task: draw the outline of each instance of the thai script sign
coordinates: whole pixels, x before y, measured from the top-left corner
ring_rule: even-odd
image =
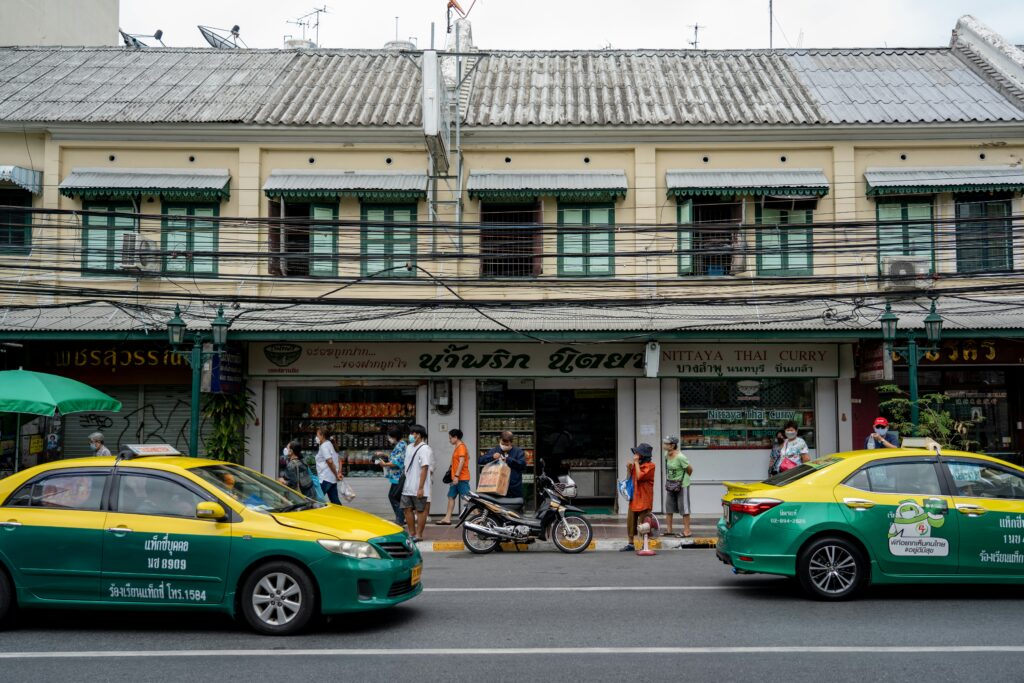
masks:
[[[837,345],[821,344],[738,344],[706,343],[702,344],[662,344],[660,375],[668,377],[718,378],[784,378],[839,377],[839,357]]]

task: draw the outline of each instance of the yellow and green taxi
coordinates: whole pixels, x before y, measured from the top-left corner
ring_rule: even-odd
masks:
[[[402,528],[369,514],[339,506],[318,503],[250,469],[218,461],[180,457],[147,457],[117,460],[111,456],[69,460],[34,467],[0,481],[0,621],[11,617],[15,608],[56,607],[206,610],[239,615],[257,632],[281,635],[299,631],[315,616],[391,607],[420,593],[421,557]]]
[[[819,599],[836,600],[850,597],[866,584],[919,583],[977,583],[1018,582],[1024,580],[1024,469],[984,455],[903,448],[842,453],[808,462],[758,484],[728,484],[718,528],[717,557],[740,572],[795,576],[808,594]]]

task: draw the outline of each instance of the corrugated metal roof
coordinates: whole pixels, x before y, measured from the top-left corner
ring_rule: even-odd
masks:
[[[381,171],[316,171],[304,169],[291,170],[281,169],[272,171],[263,187],[264,191],[270,194],[292,191],[321,190],[342,192],[363,190],[426,193],[428,179],[425,172]]]
[[[68,192],[90,189],[184,189],[221,190],[230,182],[230,172],[225,169],[130,168],[73,168],[67,177],[60,183],[59,190]]]
[[[827,193],[830,184],[822,169],[671,169],[666,172],[666,183],[670,194],[703,194],[738,190],[751,192],[756,194],[768,190],[806,192],[821,194]]]
[[[975,187],[984,189],[1024,187],[1024,169],[1017,166],[956,166],[927,168],[923,167],[907,168],[902,167],[882,168],[875,167],[866,169],[864,175],[869,187],[876,191],[882,188],[893,188],[903,191],[919,190],[932,192],[944,190],[948,188],[966,188]]]
[[[245,307],[232,313],[231,331],[260,332],[328,331],[374,335],[391,333],[454,332],[491,332],[503,334],[511,330],[530,333],[557,332],[645,332],[762,330],[767,337],[778,330],[849,331],[852,339],[864,333],[874,336],[879,332],[878,317],[884,309],[885,301],[873,300],[855,304],[821,300],[751,305],[723,303],[712,305],[659,304],[612,307],[582,304],[571,306],[489,306],[484,309],[488,316],[468,307],[440,306],[426,308],[416,304],[386,306],[306,305],[284,308]],[[147,331],[157,340],[166,339],[166,322],[173,314],[173,308],[134,308],[128,305],[91,304],[79,306],[0,310],[0,332],[59,331],[70,332]],[[939,298],[938,305],[946,330],[1024,329],[1024,305],[1019,298],[972,301]],[[902,301],[893,305],[902,329],[921,329],[929,307],[922,302]],[[197,329],[207,329],[216,312],[214,307],[194,304],[184,317]]]
[[[572,190],[618,190],[624,192],[627,188],[627,180],[624,170],[582,170],[580,171],[471,171],[467,183],[467,191],[472,194],[484,191],[527,190],[549,191]]]
[[[40,172],[14,165],[0,165],[0,183],[9,183],[17,186],[34,194],[42,194],[42,173]]]

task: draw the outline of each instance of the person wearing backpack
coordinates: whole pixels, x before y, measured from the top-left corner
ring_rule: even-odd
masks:
[[[666,473],[665,490],[665,512],[667,519],[667,527],[666,536],[674,535],[672,516],[674,512],[681,515],[683,522],[683,538],[691,538],[690,519],[691,510],[690,499],[690,479],[693,469],[686,456],[679,449],[679,438],[673,435],[663,438],[663,445],[665,452]]]
[[[308,467],[301,457],[301,447],[299,443],[293,440],[286,447],[288,458],[287,464],[283,472],[284,483],[291,488],[300,492],[305,496],[315,499],[312,477]]]

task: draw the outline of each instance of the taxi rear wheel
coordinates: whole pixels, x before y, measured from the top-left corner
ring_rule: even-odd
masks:
[[[285,560],[263,564],[250,574],[244,583],[241,593],[241,611],[248,625],[257,632],[272,635],[288,635],[301,631],[314,615],[316,595],[313,583],[306,572],[296,565]]]
[[[14,614],[16,606],[13,587],[9,578],[4,570],[0,568],[0,628],[9,626]]]
[[[866,564],[860,549],[848,540],[838,537],[824,537],[814,541],[804,548],[798,559],[797,576],[804,591],[813,598],[821,600],[843,600],[852,597],[860,589],[866,578]]]

